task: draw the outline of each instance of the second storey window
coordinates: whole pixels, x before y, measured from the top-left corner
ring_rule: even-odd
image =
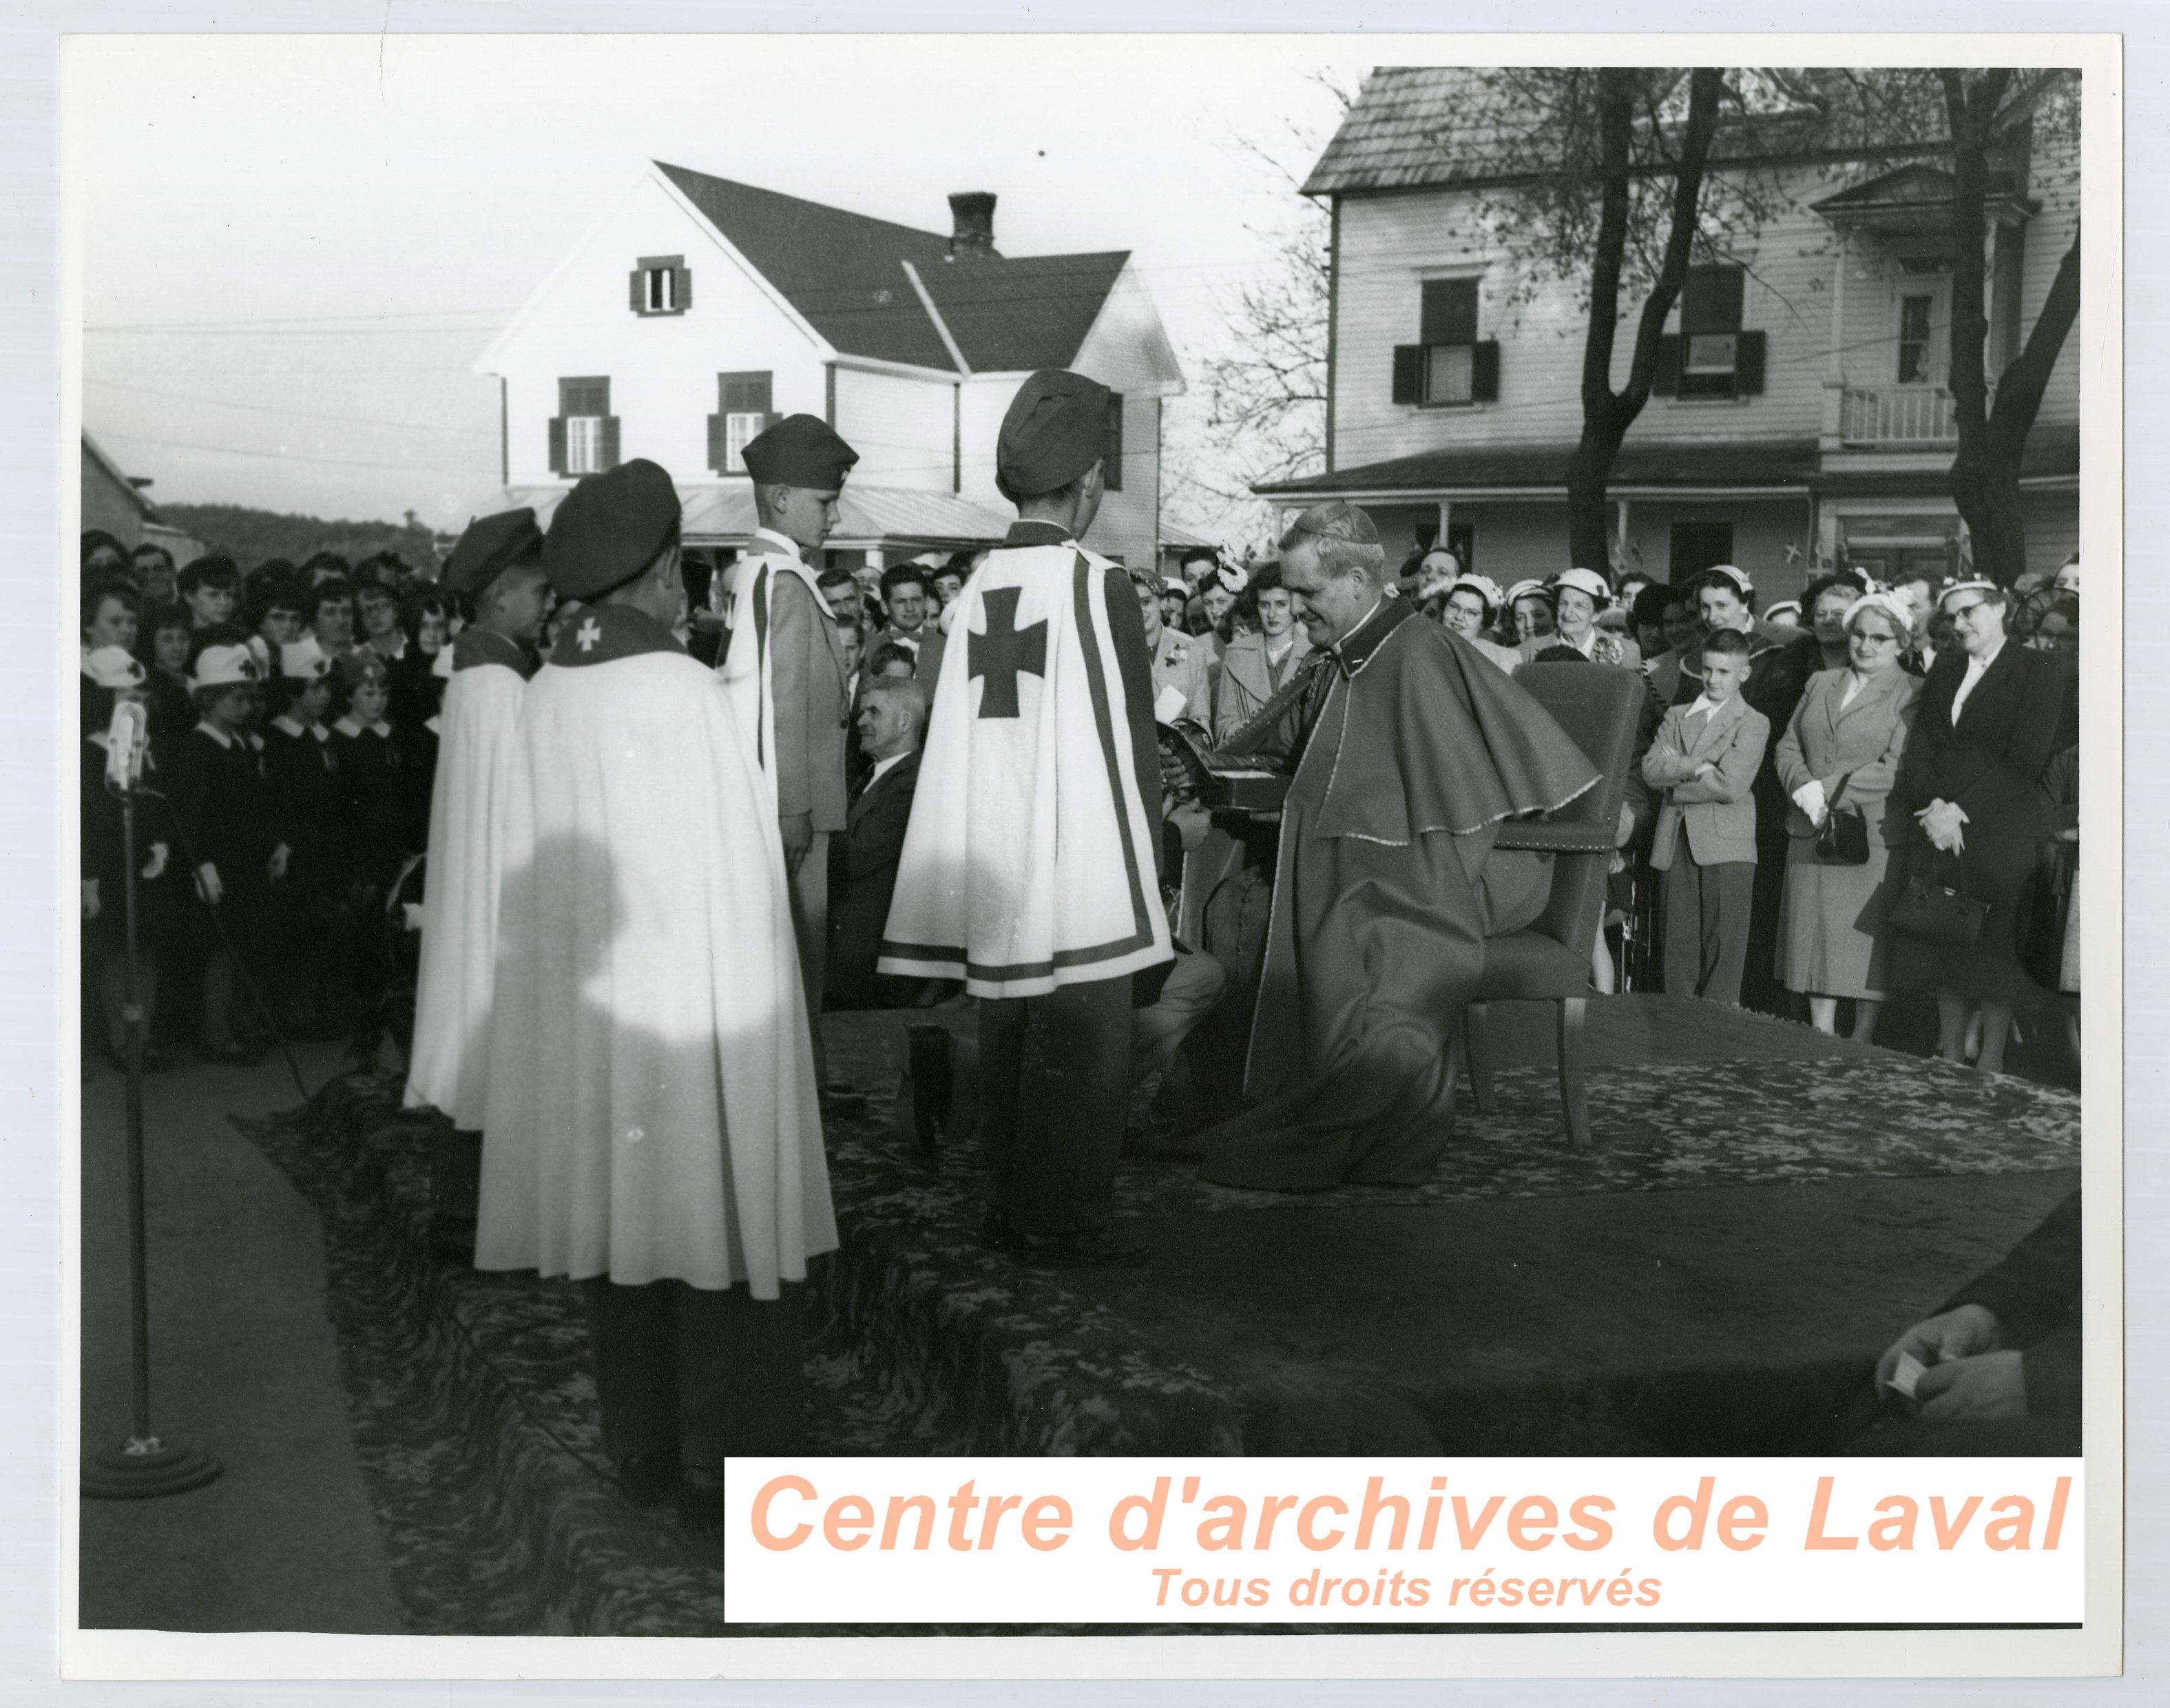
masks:
[[[559,414],[549,422],[549,466],[553,473],[575,477],[612,468],[619,462],[619,421],[609,411],[609,380],[606,376],[560,378]]]
[[[1424,280],[1420,287],[1419,344],[1394,348],[1392,401],[1421,406],[1455,406],[1497,399],[1499,394],[1499,347],[1497,342],[1478,338],[1479,281],[1473,278]]]
[[[629,278],[629,305],[634,313],[645,317],[682,314],[690,306],[692,292],[690,271],[682,255],[641,257]]]
[[[1764,388],[1765,334],[1742,329],[1745,269],[1734,265],[1691,268],[1681,295],[1680,310],[1681,333],[1662,338],[1652,392],[1686,398],[1728,398],[1760,394]]]
[[[772,374],[767,371],[719,373],[719,411],[708,417],[708,468],[719,474],[744,474],[743,452],[746,444],[767,430],[775,419],[772,410]]]

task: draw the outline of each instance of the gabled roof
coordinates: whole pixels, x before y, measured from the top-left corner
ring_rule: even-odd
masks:
[[[994,253],[951,257],[949,238],[660,162],[654,163],[685,198],[840,352],[952,372],[957,364],[906,267],[915,270],[966,362],[974,372],[1022,371],[1071,364],[1128,260],[1128,251],[1013,259]]]
[[[156,506],[85,429],[81,434],[83,452],[101,468],[115,485],[138,510],[146,521],[155,523],[161,520]]]

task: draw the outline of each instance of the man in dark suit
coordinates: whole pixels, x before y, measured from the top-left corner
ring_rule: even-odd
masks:
[[[927,702],[921,685],[907,677],[869,683],[855,716],[860,747],[871,768],[850,801],[845,831],[829,840],[829,900],[826,998],[830,1008],[904,1006],[910,1004],[918,982],[876,975],[875,963],[895,883],[898,864],[916,790]]]

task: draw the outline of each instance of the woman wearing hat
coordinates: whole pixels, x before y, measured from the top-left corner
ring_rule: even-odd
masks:
[[[1640,649],[1633,640],[1597,627],[1597,614],[1611,603],[1611,590],[1603,576],[1586,569],[1573,568],[1560,574],[1552,586],[1556,632],[1535,644],[1523,643],[1525,661],[1554,645],[1569,647],[1588,661],[1639,669],[1643,660]]]
[[[1491,640],[1488,633],[1499,615],[1505,598],[1498,585],[1486,577],[1471,572],[1456,576],[1446,587],[1439,618],[1442,626],[1472,645],[1478,653],[1505,672],[1512,675],[1524,660],[1519,650]]]
[[[1526,661],[1553,634],[1557,627],[1554,597],[1550,588],[1537,579],[1526,579],[1510,586],[1505,595],[1509,625]]]
[[[83,975],[103,1022],[109,1055],[125,1067],[127,1038],[122,1009],[126,979],[127,878],[120,805],[104,785],[112,709],[120,702],[147,700],[150,675],[142,663],[117,645],[93,649],[81,661],[88,719],[82,731],[80,869]],[[137,992],[147,1040],[142,1065],[152,1072],[174,1066],[170,1058],[147,1041],[157,999],[160,944],[170,935],[173,903],[168,875],[172,862],[171,836],[162,801],[148,795],[140,798],[135,822]]]
[[[1814,674],[1777,748],[1778,780],[1791,799],[1777,973],[1788,989],[1807,996],[1812,1023],[1820,1032],[1836,1033],[1838,999],[1855,1003],[1851,1036],[1871,1041],[1882,1003],[1895,988],[1886,922],[1906,864],[1890,858],[1913,831],[1912,822],[1892,796],[1921,687],[1901,666],[1911,625],[1905,602],[1881,592],[1852,599],[1840,624],[1849,647],[1848,667]],[[1826,863],[1819,854],[1818,836],[1835,812],[1859,814],[1864,823],[1868,856],[1864,864]]]
[[[2076,715],[2070,672],[2053,656],[2010,641],[2005,634],[2006,592],[1991,581],[1970,579],[1943,590],[1938,602],[1957,644],[1938,653],[1924,685],[1915,727],[1900,774],[1899,804],[1918,824],[1910,870],[1948,884],[1962,878],[1972,899],[1988,903],[1977,939],[1966,947],[1917,946],[1917,956],[1933,968],[1940,1015],[1939,1057],[1964,1060],[1969,1008],[1979,1004],[1983,1022],[1978,1066],[2000,1072],[2014,1004],[2029,989],[2021,963],[2021,893],[2053,822],[2041,779],[2052,755],[2076,742]]]
[[[262,710],[263,672],[240,631],[226,629],[200,638],[189,681],[200,721],[174,747],[168,792],[182,864],[190,865],[194,903],[185,913],[189,934],[205,953],[199,1053],[208,1062],[244,1064],[259,1060],[262,1050],[238,1035],[236,1005],[240,957],[261,964],[274,886],[283,880],[290,851],[278,838],[275,813],[250,725]]]

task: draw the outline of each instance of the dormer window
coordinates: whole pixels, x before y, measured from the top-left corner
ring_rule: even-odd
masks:
[[[635,313],[644,318],[682,314],[691,305],[691,275],[682,255],[642,257],[629,276],[630,306]]]

